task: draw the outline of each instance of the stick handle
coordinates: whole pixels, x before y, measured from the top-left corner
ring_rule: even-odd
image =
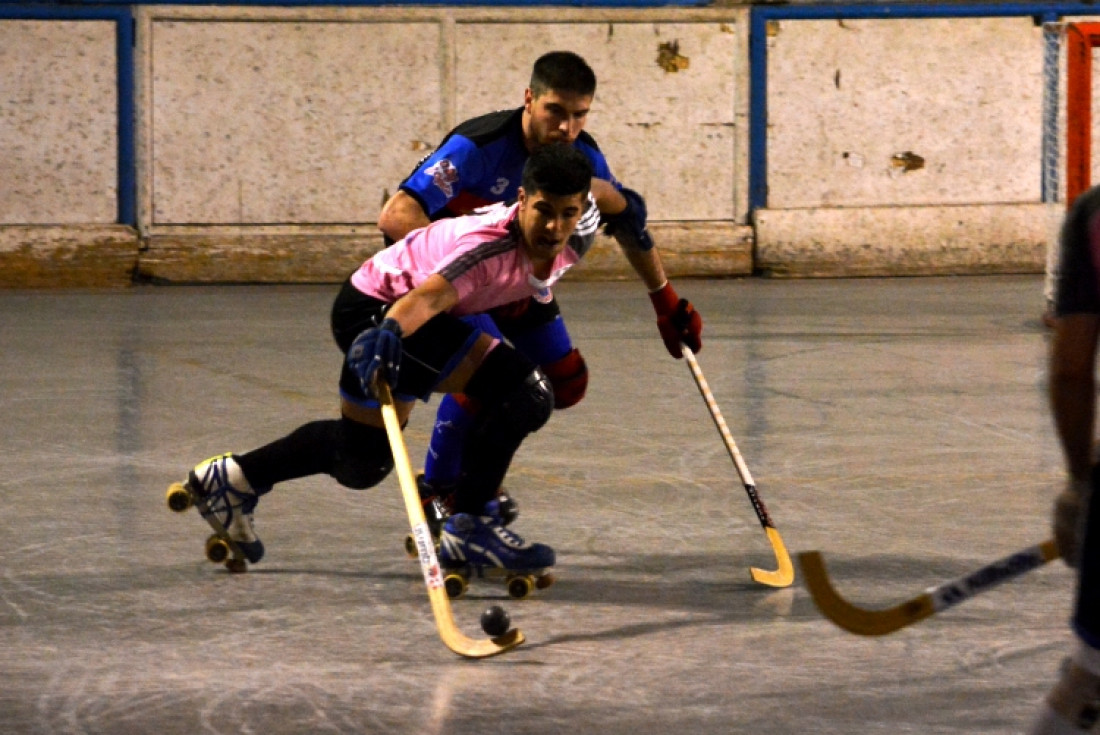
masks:
[[[688,346],[681,345],[683,355],[690,369],[698,389],[725,444],[728,451],[743,482],[748,485],[754,485],[754,481],[744,461],[697,361],[693,352]]]
[[[1059,552],[1054,540],[1047,540],[993,562],[963,577],[929,588],[925,593],[931,598],[933,609],[938,612],[954,606],[974,596],[1002,583],[1018,577],[1059,557]]]
[[[389,385],[382,380],[378,380],[373,390],[378,396],[381,404],[384,423],[394,459],[394,467],[402,492],[405,507],[413,536],[416,542],[419,558],[426,585],[429,590],[443,588],[443,579],[434,546],[419,497],[419,491],[409,492],[417,487],[415,476],[412,471],[400,423]]]
[[[689,367],[697,387],[721,436],[740,477],[747,495],[760,523],[764,529],[775,554],[778,566],[776,570],[772,571],[756,568],[749,569],[753,580],[774,587],[786,587],[793,583],[794,577],[794,569],[785,545],[771,520],[766,507],[756,491],[754,482],[708,385],[692,350],[687,345],[681,345],[683,355]]]
[[[685,345],[681,345],[683,356],[689,367],[697,387],[723,440],[729,454],[745,487],[747,493],[761,523],[765,528],[773,526],[765,505],[756,492],[754,481],[712,393],[692,350]]]

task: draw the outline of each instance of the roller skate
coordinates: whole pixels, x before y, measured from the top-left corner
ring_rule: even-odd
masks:
[[[206,556],[212,563],[224,563],[230,572],[245,572],[249,563],[258,563],[263,556],[265,548],[253,529],[253,514],[258,498],[257,493],[249,484],[232,454],[224,454],[204,461],[193,468],[185,482],[170,485],[167,492],[167,504],[172,511],[183,513],[194,505],[213,530],[205,545]]]
[[[509,595],[516,599],[526,598],[535,588],[544,589],[555,582],[554,575],[545,571],[555,563],[555,554],[552,548],[544,544],[526,542],[516,534],[506,528],[499,518],[493,515],[477,516],[459,512],[446,520],[440,539],[439,562],[444,571],[444,585],[449,597],[456,598],[464,594],[472,577],[503,579]]]
[[[497,496],[486,505],[485,511],[486,515],[492,516],[498,520],[502,526],[507,526],[512,524],[519,516],[519,510],[515,501],[511,496],[507,494],[504,488],[499,488]]]
[[[453,495],[454,485],[436,486],[426,479],[425,472],[417,472],[416,480],[425,518],[437,550],[443,525],[452,513]],[[518,507],[513,499],[501,488],[496,496],[486,507],[486,514],[496,517],[502,525],[510,525],[519,515]],[[419,556],[414,536],[410,533],[405,536],[405,550],[410,558],[415,559]]]
[[[437,550],[440,536],[444,522],[451,516],[451,504],[453,500],[453,487],[438,488],[425,479],[425,474],[422,470],[416,474],[416,481],[425,519]],[[419,555],[414,536],[410,533],[405,536],[405,550],[410,558],[416,559]]]

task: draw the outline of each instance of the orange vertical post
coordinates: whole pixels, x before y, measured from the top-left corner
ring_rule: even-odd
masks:
[[[1091,184],[1091,154],[1092,54],[1093,46],[1100,44],[1100,24],[1096,23],[1069,24],[1067,31],[1067,91],[1066,108],[1067,118],[1066,141],[1066,202],[1068,208]]]

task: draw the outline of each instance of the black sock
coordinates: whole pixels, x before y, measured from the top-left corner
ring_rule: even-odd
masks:
[[[340,420],[321,420],[305,424],[284,437],[252,451],[235,457],[249,482],[259,495],[267,492],[276,483],[317,474],[331,474],[338,454],[337,444],[340,434]]]

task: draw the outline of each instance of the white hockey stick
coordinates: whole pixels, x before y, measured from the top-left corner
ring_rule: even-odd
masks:
[[[816,551],[800,553],[799,557],[805,583],[815,603],[824,616],[843,629],[856,634],[868,636],[889,634],[963,602],[1002,583],[1031,571],[1059,557],[1057,546],[1053,540],[1047,540],[998,560],[957,579],[928,588],[925,592],[892,607],[881,609],[870,609],[858,607],[843,599],[831,584],[820,553]]]
[[[378,380],[373,390],[379,398],[386,430],[394,460],[397,474],[439,634],[445,645],[457,654],[471,658],[482,658],[499,654],[514,648],[524,642],[525,638],[519,629],[513,628],[500,636],[487,639],[472,639],[463,634],[455,624],[432,537],[424,515],[418,490],[390,389],[384,381]]]
[[[758,495],[754,482],[704,377],[692,350],[683,344],[682,351],[700,393],[704,401],[733,461],[754,510],[772,546],[778,565],[777,570],[771,571],[758,568],[750,568],[751,577],[755,582],[774,587],[789,587],[794,579],[794,569],[786,548],[777,530],[771,520],[765,505]]]

